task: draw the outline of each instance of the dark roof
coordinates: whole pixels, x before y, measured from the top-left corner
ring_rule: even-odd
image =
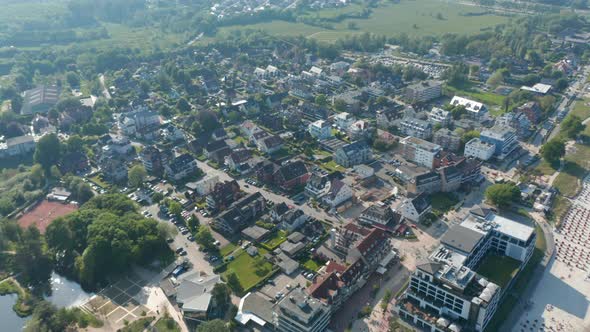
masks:
[[[369,147],[366,142],[361,140],[362,141],[356,141],[352,143],[342,146],[342,150],[343,150],[345,154],[350,155],[357,153],[362,150],[369,149]]]
[[[280,167],[278,171],[281,175],[284,181],[289,181],[295,179],[304,175],[308,172],[305,164],[300,159],[296,161],[290,162]]]
[[[190,154],[186,153],[177,157],[171,162],[169,166],[172,171],[175,172],[181,172],[187,164],[194,162],[195,160]]]
[[[286,203],[282,202],[280,203],[275,205],[272,209],[278,216],[281,216],[289,210],[289,208]]]
[[[234,150],[234,151],[230,153],[229,157],[236,163],[242,163],[250,159],[252,155],[251,151],[250,151],[246,149],[242,149],[238,150]]]
[[[216,140],[218,141],[214,141],[207,144],[205,149],[209,152],[216,151],[229,146],[227,144],[224,140]]]
[[[283,140],[280,136],[276,135],[275,135],[268,137],[263,140],[264,144],[269,148],[272,148],[283,144]]]
[[[464,252],[470,253],[476,245],[484,235],[469,228],[459,225],[457,225],[452,228],[445,234],[441,240],[441,243],[451,247],[455,248]]]
[[[418,214],[421,214],[430,207],[430,202],[427,195],[424,193],[422,193],[416,197],[412,200],[412,204],[413,204]]]
[[[441,263],[432,262],[428,261],[427,262],[423,262],[416,265],[416,269],[417,268],[432,275],[433,275],[438,272],[438,270],[442,267]]]

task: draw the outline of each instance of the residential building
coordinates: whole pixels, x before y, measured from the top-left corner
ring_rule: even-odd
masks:
[[[422,193],[418,195],[418,196],[404,200],[400,207],[400,212],[402,216],[406,219],[411,221],[417,223],[423,220],[427,214],[431,212],[432,208],[428,197],[426,193]]]
[[[504,295],[510,288],[532,255],[535,245],[536,234],[534,227],[496,215],[485,209],[475,208],[460,224],[453,227],[442,237],[440,246],[424,261],[418,264],[416,270],[410,277],[409,287],[401,297],[395,309],[403,320],[425,331],[484,331],[496,312]],[[491,262],[486,259],[496,257],[503,258],[503,274],[510,274],[500,276],[496,275],[484,276],[480,274],[490,269]]]
[[[276,135],[271,135],[257,142],[257,146],[260,151],[264,153],[271,154],[276,152],[283,148],[284,142],[282,138],[280,136]]]
[[[308,180],[306,184],[305,191],[306,196],[314,199],[319,200],[330,191],[330,186],[331,182],[328,175],[323,175],[317,172],[313,172]]]
[[[118,158],[102,158],[100,164],[101,172],[105,181],[112,183],[121,183],[126,182],[128,173],[128,169],[124,161]]]
[[[431,171],[418,174],[417,174],[412,178],[408,181],[406,181],[406,189],[409,193],[414,194],[419,194],[424,193],[431,194],[441,191],[442,182],[439,172]]]
[[[22,136],[8,138],[5,143],[0,143],[0,157],[11,157],[29,155],[35,150],[36,144],[33,136],[29,135],[24,135]]]
[[[310,297],[300,288],[295,288],[278,303],[277,318],[277,331],[282,332],[319,332],[326,331],[328,325],[330,321],[331,313],[331,309],[329,305],[316,299]]]
[[[333,209],[353,199],[353,192],[351,187],[342,181],[338,179],[333,179],[330,183],[330,188],[326,195],[321,198],[322,202],[323,203]]]
[[[59,99],[59,91],[57,86],[53,85],[49,86],[43,85],[30,90],[25,91],[23,95],[23,100],[22,107],[20,111],[21,115],[26,115],[38,113],[47,113],[52,107],[56,105]]]
[[[429,114],[429,121],[433,124],[439,124],[443,126],[444,127],[448,126],[451,122],[452,118],[450,112],[438,107],[433,107],[430,113]]]
[[[343,113],[339,113],[334,116],[334,123],[338,129],[342,130],[347,130],[353,123],[356,119],[354,116],[347,112],[341,112]]]
[[[463,106],[467,112],[470,117],[478,119],[482,117],[487,111],[486,106],[482,103],[478,102],[465,98],[457,96],[454,96],[450,103],[451,106]]]
[[[175,181],[179,181],[187,177],[192,175],[196,175],[198,169],[196,161],[190,154],[186,153],[172,159],[168,164],[164,166],[166,176],[171,179]]]
[[[357,165],[365,163],[372,159],[372,155],[370,147],[368,146],[366,142],[361,140],[362,141],[356,141],[352,143],[347,144],[337,149],[334,155],[335,162],[344,167],[348,168]]]
[[[495,124],[508,127],[515,129],[518,139],[525,140],[533,133],[531,121],[528,118],[525,113],[508,112],[502,115],[497,118]]]
[[[367,139],[370,138],[372,132],[370,126],[368,122],[364,120],[359,120],[354,122],[348,127],[347,132],[351,140]]]
[[[277,219],[278,223],[278,227],[283,230],[290,232],[294,232],[302,226],[309,220],[309,216],[306,215],[302,210],[298,209],[294,209],[290,208],[282,213]]]
[[[176,282],[175,288],[172,294],[165,294],[169,296],[174,297],[183,314],[183,318],[187,320],[200,321],[218,317],[216,314],[211,315],[216,309],[215,297],[211,294],[215,285],[222,282],[219,275],[208,275],[204,276],[198,271],[193,271],[188,273],[181,275]]]
[[[220,164],[224,162],[226,156],[228,156],[231,152],[230,148],[224,140],[214,141],[210,142],[204,147],[203,152],[207,158]]]
[[[453,131],[443,128],[438,130],[438,131],[434,133],[433,142],[434,143],[442,147],[443,149],[451,151],[458,151],[461,145],[461,137]]]
[[[159,176],[164,174],[165,169],[165,165],[167,165],[172,157],[170,152],[166,152],[156,147],[156,146],[151,145],[147,146],[140,152],[139,157],[144,167],[148,173],[154,175]]]
[[[442,81],[429,80],[417,83],[406,87],[404,95],[404,99],[408,102],[413,104],[422,103],[438,98],[442,96]]]
[[[211,224],[213,228],[223,233],[232,235],[238,233],[256,220],[256,218],[260,217],[266,208],[266,201],[262,195],[258,192],[246,196],[233,203],[229,208],[225,210],[218,216],[214,220]]]
[[[473,157],[485,161],[489,160],[494,154],[496,149],[495,145],[487,142],[484,142],[478,138],[474,138],[465,144],[464,155],[466,157]]]
[[[531,101],[526,103],[519,107],[515,109],[515,112],[525,114],[526,116],[532,124],[538,124],[541,119],[542,115],[542,111],[540,106],[538,102],[534,101]]]
[[[497,158],[501,160],[510,154],[518,147],[518,143],[516,133],[514,129],[509,127],[500,125],[497,125],[491,128],[483,130],[480,135],[480,140],[485,143],[489,143],[495,145],[495,150],[494,154]]]
[[[310,123],[308,127],[308,131],[312,137],[313,137],[320,140],[324,140],[329,138],[332,136],[330,124],[327,121],[323,120],[317,120],[317,121]]]
[[[240,187],[236,180],[231,181],[217,182],[209,192],[206,197],[206,201],[208,209],[212,211],[220,211],[226,209],[240,197]]]
[[[442,149],[439,145],[432,143],[416,137],[409,136],[401,140],[403,157],[407,160],[418,164],[430,169],[434,168],[436,157]]]
[[[249,162],[252,157],[252,151],[245,149],[237,149],[232,151],[229,155],[225,157],[225,163],[229,168],[231,170],[238,173],[243,174],[251,171],[251,168]]]
[[[399,223],[401,220],[401,214],[398,213],[392,210],[390,206],[385,204],[381,202],[379,202],[370,206],[363,211],[359,217],[359,221],[364,223],[381,225],[385,226],[392,227]]]
[[[462,183],[463,175],[458,168],[453,165],[442,167],[436,170],[440,174],[441,180],[441,192],[453,192],[457,191],[460,187]]]
[[[522,86],[521,89],[532,93],[538,95],[544,95],[548,94],[552,89],[552,86],[548,84],[538,83],[531,87],[527,86]]]
[[[219,177],[220,176],[216,175],[208,174],[203,178],[195,183],[192,183],[191,186],[198,196],[205,196],[211,193],[215,188],[216,184],[220,182]],[[188,183],[187,186],[189,185]]]
[[[378,110],[376,113],[376,121],[377,127],[385,129],[387,129],[396,125],[396,121],[401,115],[398,109],[390,108],[383,110]]]
[[[284,190],[288,191],[296,187],[305,185],[310,176],[310,175],[303,161],[299,160],[290,161],[280,166],[273,176],[274,180],[274,183],[280,187]]]
[[[402,120],[399,125],[399,129],[404,135],[409,136],[413,136],[422,139],[429,139],[432,135],[432,124],[427,121],[414,118],[407,117]]]

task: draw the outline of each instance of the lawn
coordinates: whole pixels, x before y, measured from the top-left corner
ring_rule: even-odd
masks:
[[[240,249],[235,255],[235,259],[226,265],[225,270],[222,274],[223,277],[226,277],[228,273],[233,272],[236,274],[243,289],[246,290],[254,286],[266,278],[272,271],[273,265],[265,260],[263,256],[269,252],[263,248],[259,248],[259,254],[252,258],[247,252]]]
[[[265,246],[272,250],[276,249],[278,246],[287,240],[287,234],[284,230],[280,230],[275,232],[274,232],[269,239],[264,242]]]
[[[589,117],[590,117],[590,109],[589,100],[585,99],[581,99],[576,101],[574,106],[572,110],[571,110],[569,114],[577,116],[584,120]]]
[[[549,220],[552,223],[557,226],[573,204],[566,198],[559,195],[555,199],[551,210],[551,214]]]
[[[556,169],[551,166],[551,164],[546,161],[542,159],[537,166],[536,168],[535,166],[535,171],[543,175],[549,176],[553,175],[556,171]]]
[[[440,35],[448,33],[469,34],[490,30],[494,26],[508,22],[510,17],[484,13],[484,10],[475,7],[453,3],[446,3],[435,0],[422,0],[418,1],[406,0],[401,0],[400,3],[382,3],[378,8],[374,8],[372,13],[368,19],[346,19],[333,24],[333,29],[317,27],[298,22],[275,21],[239,26],[232,26],[220,28],[217,36],[227,35],[233,31],[249,29],[265,31],[274,35],[283,36],[297,36],[302,35],[326,42],[333,42],[346,36],[368,32],[379,35],[394,36],[403,33],[415,36]],[[307,16],[326,18],[331,18],[346,13],[358,12],[360,8],[357,4],[343,8],[318,10]],[[349,23],[356,25],[356,29],[350,29]]]
[[[317,272],[322,266],[322,264],[316,261],[312,258],[310,258],[304,262],[302,264],[304,268],[312,271],[316,271]]]
[[[505,98],[505,96],[489,92],[482,91],[474,87],[474,85],[470,83],[464,87],[460,88],[455,87],[447,85],[445,85],[444,89],[446,95],[451,95],[451,94],[474,99],[476,101],[482,102],[488,106],[502,106]]]
[[[320,164],[321,167],[330,172],[337,172],[335,171],[343,172],[346,170],[343,166],[339,165],[333,160],[331,160],[331,161],[323,163]]]
[[[236,245],[232,243],[228,243],[227,245],[221,248],[219,252],[222,257],[224,257],[232,253],[237,247]]]
[[[103,181],[99,175],[96,175],[96,176],[89,178],[89,180],[97,185],[102,188],[107,189],[111,186],[110,185],[104,181]]]
[[[485,277],[490,281],[495,283],[503,288],[509,283],[516,274],[520,266],[520,262],[512,258],[505,256],[501,256],[492,254],[488,254],[480,264],[477,270],[477,273]]]
[[[579,190],[580,186],[579,179],[585,175],[585,171],[576,164],[567,162],[563,170],[556,178],[553,183],[553,187],[559,190],[561,194],[567,197],[572,197],[576,195]]]

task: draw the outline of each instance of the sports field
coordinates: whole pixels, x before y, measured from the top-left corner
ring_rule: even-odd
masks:
[[[480,8],[458,4],[452,4],[438,0],[401,0],[400,3],[385,3],[374,9],[371,15],[368,19],[347,19],[334,24],[334,29],[327,29],[313,26],[302,23],[295,23],[283,21],[275,21],[257,24],[238,26],[224,27],[219,30],[218,36],[229,33],[233,30],[246,29],[263,30],[278,36],[289,36],[302,35],[324,41],[331,42],[348,35],[358,34],[368,32],[380,35],[392,36],[404,33],[415,36],[438,35],[448,33],[469,34],[487,30],[499,24],[508,23],[509,17],[485,12]],[[309,16],[334,16],[335,9],[320,10]],[[352,30],[348,27],[351,22],[355,23],[356,28]]]
[[[48,225],[54,220],[60,217],[75,211],[79,208],[75,205],[71,204],[64,204],[57,202],[52,202],[44,200],[38,204],[32,209],[24,214],[23,216],[18,219],[18,223],[21,227],[26,228],[32,225],[35,225],[41,233],[44,233]]]

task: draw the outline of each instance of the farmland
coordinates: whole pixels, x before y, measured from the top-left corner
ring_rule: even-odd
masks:
[[[217,35],[223,35],[238,29],[245,29],[262,30],[278,36],[287,36],[302,35],[315,38],[320,41],[331,42],[349,35],[370,32],[379,35],[392,36],[402,33],[415,36],[440,35],[447,33],[469,34],[487,30],[499,24],[508,23],[509,17],[492,14],[470,6],[445,3],[435,0],[408,1],[404,0],[397,4],[387,3],[373,9],[373,13],[366,19],[346,19],[334,24],[332,30],[300,23],[278,21],[240,26],[233,26],[221,28]],[[330,17],[342,13],[332,9],[319,11],[312,15],[318,17]],[[354,25],[354,29],[350,29],[350,23]]]

